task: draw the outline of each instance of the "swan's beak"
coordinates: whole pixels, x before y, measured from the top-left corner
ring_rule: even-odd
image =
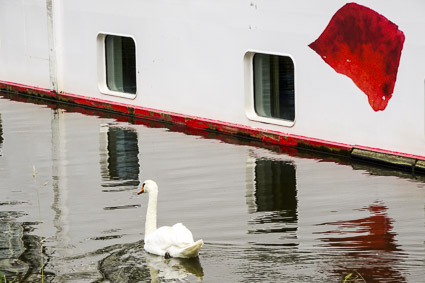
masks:
[[[140,190],[137,194],[139,195],[143,193],[144,193],[144,186],[142,186]]]

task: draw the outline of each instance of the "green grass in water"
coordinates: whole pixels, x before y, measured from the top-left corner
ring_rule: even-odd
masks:
[[[352,271],[344,277],[341,281],[341,283],[359,283],[366,282],[366,281],[360,273],[356,271]]]

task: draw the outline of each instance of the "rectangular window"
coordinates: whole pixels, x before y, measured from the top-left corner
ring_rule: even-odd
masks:
[[[294,78],[294,64],[291,58],[287,56],[282,56],[263,54],[258,53],[254,55],[253,61],[254,83],[254,105],[255,111],[259,116],[294,121],[295,117],[295,101]]]
[[[108,35],[105,37],[106,73],[106,84],[109,90],[114,91],[132,94],[136,94],[137,87],[136,86],[136,64],[135,43],[133,39],[129,37],[116,36],[112,35]]]

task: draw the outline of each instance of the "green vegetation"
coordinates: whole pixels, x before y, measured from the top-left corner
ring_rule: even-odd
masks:
[[[0,271],[0,283],[7,283],[6,275],[3,275]]]
[[[357,283],[366,282],[366,281],[360,273],[354,270],[345,276],[344,277],[341,281],[341,283]]]

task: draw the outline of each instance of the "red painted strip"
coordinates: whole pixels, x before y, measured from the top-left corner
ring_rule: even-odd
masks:
[[[0,81],[0,89],[4,89],[16,92],[25,93],[37,97],[49,97],[62,102],[69,102],[80,105],[117,112],[149,120],[169,122],[174,124],[181,125],[198,130],[210,130],[232,135],[246,136],[272,144],[295,147],[307,147],[320,150],[321,147],[331,148],[337,150],[349,151],[353,149],[353,145],[335,142],[297,135],[268,130],[254,128],[242,125],[176,113],[149,108],[105,100],[68,93],[57,93],[44,88],[34,87],[6,81]],[[425,160],[424,156],[403,153],[356,145],[356,148],[382,153],[394,155],[416,159]]]

